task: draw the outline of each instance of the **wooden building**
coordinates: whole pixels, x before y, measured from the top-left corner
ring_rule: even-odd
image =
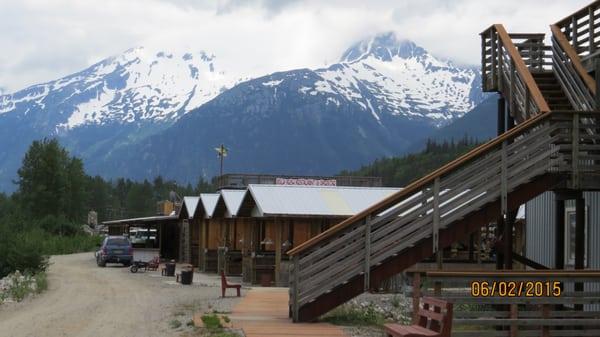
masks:
[[[241,250],[242,260],[243,281],[255,284],[284,286],[288,284],[289,259],[286,252],[296,246],[316,236],[333,225],[359,212],[374,203],[399,190],[398,188],[341,187],[329,186],[288,186],[284,185],[250,184],[230,226],[236,229],[229,231],[235,233],[230,242],[235,241],[234,251]]]
[[[241,261],[242,262],[241,256],[243,241],[242,239],[244,230],[243,221],[237,218],[238,211],[246,191],[244,190],[230,190],[224,189],[219,191],[217,199],[212,213],[206,223],[206,265],[203,271],[210,272],[216,272],[220,270],[225,270],[226,274],[233,275],[242,275]]]

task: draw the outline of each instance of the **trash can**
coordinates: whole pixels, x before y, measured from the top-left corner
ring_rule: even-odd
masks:
[[[192,284],[193,278],[193,271],[191,270],[182,270],[181,273],[181,284],[188,285]]]
[[[175,276],[175,268],[176,264],[172,262],[169,262],[165,264],[165,267],[163,275],[172,277]]]

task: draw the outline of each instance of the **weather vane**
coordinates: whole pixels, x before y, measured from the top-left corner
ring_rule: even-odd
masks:
[[[215,148],[215,149],[220,160],[220,176],[224,175],[223,174],[223,165],[224,157],[226,157],[228,153],[228,149],[223,145],[225,144],[221,144],[219,147]]]

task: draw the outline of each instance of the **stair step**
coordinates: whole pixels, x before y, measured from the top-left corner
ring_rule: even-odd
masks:
[[[532,72],[532,76],[535,78],[546,78],[550,77],[555,78],[555,74],[551,71],[547,71],[549,72]]]
[[[563,96],[544,96],[544,100],[545,99],[548,101],[564,101],[569,102],[568,98]]]
[[[564,93],[562,89],[549,89],[545,90],[542,90],[542,94],[545,95],[560,95],[564,96]]]

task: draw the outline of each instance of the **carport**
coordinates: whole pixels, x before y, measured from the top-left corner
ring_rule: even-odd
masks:
[[[139,227],[144,228],[149,231],[151,229],[156,229],[156,240],[148,243],[143,247],[134,247],[135,256],[144,256],[140,259],[145,260],[157,255],[165,259],[179,259],[179,241],[178,215],[169,215],[167,216],[156,216],[136,218],[114,220],[102,222],[103,225],[107,226],[109,235],[129,235],[131,227]]]

